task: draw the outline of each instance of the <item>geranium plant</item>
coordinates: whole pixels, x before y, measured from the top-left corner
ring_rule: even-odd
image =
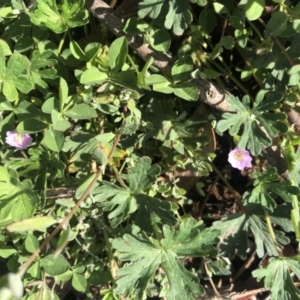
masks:
[[[0,158],[0,299],[137,299],[193,300],[198,299],[243,299],[265,297],[272,299],[298,299],[300,234],[299,196],[300,192],[299,108],[300,56],[300,5],[298,1],[172,0],[119,0],[113,1],[91,0],[2,0],[0,4],[0,111],[1,117]],[[257,289],[246,283],[250,280],[257,282]]]

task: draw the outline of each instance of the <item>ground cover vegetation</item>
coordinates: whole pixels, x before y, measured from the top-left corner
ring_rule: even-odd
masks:
[[[0,5],[0,159],[0,299],[137,299],[158,299],[177,300],[200,299],[299,299],[300,265],[300,215],[299,211],[300,179],[299,97],[300,68],[300,2],[289,0],[111,0],[1,0]]]

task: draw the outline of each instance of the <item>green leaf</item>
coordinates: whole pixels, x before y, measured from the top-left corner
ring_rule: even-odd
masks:
[[[228,96],[229,109],[237,113],[224,113],[222,116],[222,120],[217,123],[217,130],[223,132],[229,129],[229,133],[233,136],[241,133],[241,138],[238,145],[239,148],[243,149],[247,147],[254,156],[256,156],[260,153],[262,149],[261,145],[267,146],[271,145],[272,141],[270,137],[276,137],[281,132],[287,132],[288,128],[284,122],[285,116],[284,114],[275,112],[270,114],[268,111],[277,109],[281,106],[279,102],[282,98],[282,93],[270,93],[265,100],[261,101],[257,98],[253,108],[250,108],[249,97],[244,95],[242,102],[239,99],[232,96]],[[263,127],[266,130],[262,130]]]
[[[94,197],[100,207],[101,207],[106,211],[110,211],[108,216],[112,223],[112,226],[115,226],[126,219],[138,209],[144,213],[144,219],[148,213],[154,213],[161,221],[170,224],[176,223],[176,219],[174,218],[170,203],[147,195],[146,192],[149,187],[156,179],[160,172],[160,168],[156,165],[151,166],[151,160],[147,157],[143,157],[137,162],[136,166],[129,169],[127,179],[129,185],[128,189],[121,188],[115,185],[105,182],[104,181],[102,186],[94,191]]]
[[[7,230],[11,232],[22,232],[38,230],[37,231],[45,232],[47,228],[58,222],[50,216],[39,216],[31,218],[16,222],[7,226]]]
[[[88,16],[89,16],[88,12],[85,8],[85,1],[83,0],[64,0],[62,6],[61,5],[62,12],[62,16],[67,25],[71,28],[78,27],[84,25],[88,23]]]
[[[82,196],[87,189],[95,178],[96,174],[95,173],[91,175],[76,189],[76,192],[75,197],[78,199]],[[91,190],[91,193],[97,185],[97,182],[95,182]]]
[[[5,258],[5,259],[16,253],[17,251],[16,249],[10,246],[6,246],[1,244],[0,253],[0,257]]]
[[[55,130],[54,130],[52,126],[46,131],[46,132],[44,136],[44,142],[47,147],[51,150],[55,152],[59,152],[63,147],[64,141],[64,136],[62,132]]]
[[[249,204],[245,206],[246,210],[246,213],[242,214],[241,213],[229,215],[225,221],[220,221],[214,222],[212,229],[217,229],[221,231],[220,238],[223,241],[220,245],[220,250],[227,254],[232,258],[236,254],[242,258],[246,258],[247,242],[247,236],[249,229],[252,233],[255,241],[257,254],[259,257],[263,257],[266,253],[270,256],[278,256],[276,245],[274,245],[273,239],[264,220],[265,218],[265,214],[261,207],[253,204]],[[277,242],[281,245],[285,245],[289,243],[289,240],[282,231],[274,230]],[[277,218],[274,214],[272,218],[272,222],[277,223]],[[282,222],[278,219],[278,223]]]
[[[40,278],[41,274],[41,272],[40,263],[36,261],[37,262],[35,262],[28,268],[27,273],[28,274],[32,277],[35,278]]]
[[[4,221],[10,219],[14,221],[18,221],[24,219],[32,217],[36,210],[37,204],[39,203],[38,196],[35,191],[33,191],[31,184],[28,180],[23,181],[22,183],[18,181],[17,175],[14,172],[10,174],[8,169],[4,167],[0,167],[0,219]],[[13,177],[10,176],[14,173]]]
[[[62,251],[66,246],[70,239],[71,233],[72,235],[71,229],[67,229],[69,230],[62,230],[60,234],[59,238],[56,245],[56,253],[61,253]],[[73,207],[74,203],[74,201],[72,204]],[[65,200],[68,201],[70,200]]]
[[[101,146],[99,146],[95,148],[93,152],[93,157],[95,160],[95,161],[101,165],[106,165],[108,163],[107,156],[103,150]]]
[[[158,268],[162,268],[166,276],[168,283],[168,288],[165,295],[167,299],[176,299],[180,300],[185,299],[194,299],[198,296],[203,296],[205,292],[204,288],[198,283],[198,278],[194,275],[185,269],[180,261],[180,257],[185,256],[205,256],[210,255],[215,256],[218,252],[211,246],[217,242],[218,231],[198,230],[195,222],[192,218],[188,218],[175,228],[171,228],[167,225],[163,226],[163,237],[161,241],[150,238],[144,234],[139,236],[132,236],[126,233],[122,238],[114,239],[112,245],[119,253],[118,257],[122,261],[130,262],[117,271],[119,277],[115,293],[128,297],[132,292],[135,299],[142,299],[148,283],[154,275]]]
[[[245,7],[244,5],[245,14],[248,20],[251,21],[257,20],[260,16],[261,16],[265,6],[265,1],[263,0],[247,0],[246,3]]]
[[[64,115],[70,118],[82,120],[83,119],[88,119],[95,118],[97,117],[97,113],[95,109],[89,105],[85,103],[81,103],[81,104],[74,105],[72,108],[67,111],[64,112]]]
[[[290,178],[292,178],[296,186],[300,187],[300,176],[298,176],[298,175],[300,171],[300,148],[299,146],[297,150],[292,149],[294,150],[289,151],[290,169],[291,167],[290,174]]]
[[[68,261],[63,257],[65,256],[59,255],[58,257],[54,257],[54,255],[50,254],[43,258],[42,258],[40,262],[45,271],[48,275],[55,276],[60,275],[64,273],[69,269],[70,265]]]
[[[18,97],[18,90],[24,94],[28,94],[33,88],[33,83],[31,79],[29,71],[30,63],[27,57],[22,55],[18,53],[13,53],[9,58],[5,68],[5,54],[0,44],[0,83],[2,80],[2,92],[8,101],[15,101]]]
[[[189,56],[184,56],[180,58],[179,58],[174,64],[171,71],[172,77],[175,83],[176,82],[180,82],[185,80],[189,78],[193,69],[193,61],[191,57]]]
[[[56,60],[50,57],[53,56],[53,52],[51,50],[47,50],[41,53],[40,51],[36,50],[34,50],[32,54],[30,70],[31,76],[31,78],[34,84],[39,88],[46,90],[48,87],[46,80],[52,80],[57,78],[56,72],[57,72],[55,68],[53,66],[57,64],[57,60]]]
[[[147,61],[143,68],[141,72],[138,72],[137,70],[137,82],[138,86],[147,90],[151,90],[151,88],[146,84],[145,80],[147,76],[148,72],[148,70],[152,64],[154,60],[153,57],[150,57]]]
[[[171,86],[171,82],[168,81],[164,76],[157,74],[152,74],[154,75],[147,76],[145,79],[145,83],[148,85],[153,85],[153,90],[156,91],[167,94],[169,94],[173,93],[173,89]]]
[[[24,100],[22,101],[21,101],[17,108],[14,109],[14,112],[17,116],[20,122],[21,121],[29,119],[32,119],[33,115],[36,118],[40,118],[42,115],[40,109],[32,103]]]
[[[182,35],[184,31],[192,21],[192,16],[188,2],[184,1],[171,0],[167,2],[168,8],[164,10],[163,8],[164,2],[160,0],[144,0],[139,3],[139,7],[138,16],[142,19],[149,15],[150,18],[155,19],[159,17],[165,19],[164,25],[166,29],[173,29],[173,33],[176,35]],[[160,14],[164,11],[163,15]]]
[[[78,60],[83,61],[87,61],[88,59],[85,53],[80,47],[76,41],[72,40],[70,43],[70,49],[73,56]]]
[[[152,183],[153,183],[160,172],[160,166],[156,165],[151,166],[151,159],[148,157],[143,157],[138,160],[138,161],[135,167],[130,168],[128,171],[128,179],[130,190],[133,193],[140,193],[148,187]]]
[[[152,48],[158,51],[162,52],[166,52],[168,51],[171,44],[171,38],[167,30],[163,29],[164,28],[161,28],[157,29],[152,29],[149,34],[149,41]]]
[[[39,243],[38,240],[33,234],[29,233],[28,233],[26,238],[25,241],[25,246],[26,250],[30,253],[34,253],[37,248],[39,247]]]
[[[198,89],[195,84],[191,82],[186,82],[188,83],[182,83],[174,85],[173,90],[175,95],[185,100],[190,101],[196,101],[198,98],[198,93],[199,95]]]
[[[234,46],[234,38],[230,36],[224,36],[221,38],[221,42],[224,48],[228,50],[231,50]]]
[[[276,11],[272,13],[271,18],[268,23],[266,27],[266,33],[275,37],[279,36],[286,28],[288,20],[288,17],[286,13],[281,11]]]
[[[70,100],[68,96],[68,91],[69,91],[67,82],[61,77],[60,79],[59,86],[59,98],[60,108],[60,112],[62,111],[65,104],[69,104],[68,103]]]
[[[292,278],[291,273],[292,271],[298,279],[300,279],[299,256],[294,257],[281,257],[280,259],[274,258],[270,258],[267,267],[259,267],[261,268],[252,272],[253,276],[260,281],[264,277],[264,283],[265,287],[271,290],[271,300],[284,299],[299,299],[300,293],[298,289],[295,285]]]
[[[144,20],[140,19],[136,17],[132,17],[128,19],[127,19],[124,26],[123,31],[128,34],[132,35],[136,35],[145,32],[149,28],[149,24]]]
[[[85,292],[85,291],[87,287],[87,281],[83,275],[73,272],[72,283],[73,288],[80,292]]]
[[[81,74],[80,81],[81,84],[92,85],[96,84],[100,84],[106,81],[107,81],[108,77],[107,73],[99,71],[96,67],[91,67],[93,68],[88,69]]]
[[[0,40],[0,48],[2,48],[3,54],[5,56],[10,56],[12,53],[9,46],[5,40],[1,39]]]
[[[159,15],[161,11],[161,9],[163,5],[163,1],[159,0],[145,0],[139,3],[139,9],[138,14],[139,18],[144,19],[148,14],[152,19],[156,19]]]
[[[217,14],[224,14],[228,13],[228,11],[226,7],[223,3],[217,2],[215,1],[213,4],[214,9]]]
[[[214,11],[208,6],[207,6],[205,7],[204,7],[199,16],[198,22],[201,28],[205,33],[210,34],[216,25],[216,19]]]
[[[15,52],[23,52],[27,51],[31,48],[33,47],[34,42],[32,38],[30,37],[22,37],[24,38],[20,38],[17,42],[14,49]]]
[[[71,123],[63,118],[62,113],[60,113],[53,109],[51,115],[52,122],[53,126],[53,129],[59,131],[63,132],[70,128],[71,127]]]
[[[17,127],[17,131],[20,133],[25,133],[23,132],[30,133],[36,133],[42,131],[48,127],[49,126],[45,123],[39,120],[35,119],[31,118],[33,119],[27,119],[19,123],[19,124]]]
[[[293,66],[288,70],[287,74],[288,72],[288,75],[292,75],[295,74],[300,73],[300,64],[298,64]]]
[[[32,23],[38,26],[42,25],[46,26],[56,33],[61,33],[67,30],[68,28],[67,24],[64,21],[60,14],[56,5],[56,1],[54,0],[37,0],[37,3],[38,7],[34,12],[34,13],[30,15]]]
[[[166,29],[170,29],[173,28],[173,32],[174,34],[179,36],[183,34],[184,30],[188,28],[188,26],[192,21],[193,18],[190,10],[190,6],[187,2],[183,1],[171,0],[167,2],[169,6],[167,15],[166,15],[164,24]]]
[[[264,207],[271,211],[277,206],[275,201],[276,197],[274,196],[278,196],[285,201],[291,203],[292,201],[292,195],[299,195],[300,191],[298,187],[293,186],[286,181],[282,182],[278,182],[279,178],[276,168],[269,167],[261,173],[255,172],[252,175],[255,180],[253,185],[255,186],[247,200],[250,203],[255,203],[260,204]]]
[[[114,73],[118,72],[122,67],[126,61],[128,52],[127,40],[124,36],[118,38],[114,40],[112,44],[110,45],[108,53],[110,67]]]
[[[170,82],[163,76],[159,74],[153,74],[149,76],[148,76],[145,78],[146,84],[152,85],[160,83],[164,83],[166,82],[170,84]]]
[[[64,0],[61,6],[60,5],[61,11],[60,13],[55,0],[37,0],[37,8],[34,13],[30,14],[31,20],[35,25],[39,26],[43,25],[49,28],[56,33],[61,33],[65,32],[69,28],[85,25],[88,21],[88,13],[84,6],[84,0]]]

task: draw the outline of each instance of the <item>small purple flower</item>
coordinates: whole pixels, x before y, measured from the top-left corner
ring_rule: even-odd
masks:
[[[13,147],[14,147],[19,150],[22,150],[27,148],[31,145],[32,141],[32,139],[30,135],[26,133],[21,134],[16,131],[7,131],[6,134],[6,140],[5,138],[6,143]]]
[[[228,160],[232,167],[237,168],[240,170],[242,170],[246,167],[251,167],[252,165],[251,163],[252,159],[248,151],[246,150],[242,150],[238,148],[236,148],[230,152],[228,156]]]

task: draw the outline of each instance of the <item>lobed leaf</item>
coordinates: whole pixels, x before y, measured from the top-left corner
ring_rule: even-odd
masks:
[[[121,238],[114,239],[112,244],[115,249],[119,251],[118,257],[122,261],[130,261],[129,265],[125,266],[118,270],[118,276],[116,292],[125,296],[129,296],[130,290],[134,295],[134,299],[142,299],[149,281],[159,267],[164,270],[168,283],[166,294],[167,299],[192,299],[198,296],[203,296],[205,292],[204,288],[200,285],[197,277],[184,268],[179,259],[180,255],[205,256],[210,254],[216,255],[217,251],[211,246],[217,241],[218,231],[207,231],[202,232],[197,229],[197,225],[192,218],[188,218],[175,228],[170,228],[167,224],[163,228],[163,237],[161,241],[156,240],[145,235],[134,236],[126,234]]]
[[[300,293],[298,289],[295,285],[292,279],[291,272],[292,272],[300,279],[299,257],[297,256],[295,257],[283,257],[279,259],[277,258],[270,258],[269,262],[267,267],[262,267],[252,272],[253,276],[260,280],[264,278],[265,287],[271,289],[271,300],[284,299],[299,299]]]
[[[239,148],[243,149],[248,148],[253,155],[256,156],[260,154],[262,150],[262,145],[267,146],[271,145],[272,142],[271,137],[276,137],[280,132],[284,133],[288,131],[288,127],[284,122],[286,117],[285,114],[275,112],[270,114],[269,110],[275,110],[280,106],[279,102],[283,96],[281,93],[270,93],[264,101],[257,98],[253,108],[250,108],[249,96],[244,96],[241,102],[238,98],[231,96],[228,99],[230,109],[237,113],[224,113],[222,116],[223,119],[218,122],[216,129],[222,132],[229,130],[230,135],[234,136],[240,134],[241,136],[238,145]]]
[[[272,237],[266,225],[264,212],[259,205],[249,204],[245,206],[246,210],[246,213],[240,214],[229,215],[225,221],[218,221],[213,224],[212,229],[217,229],[221,231],[220,239],[221,239],[220,249],[225,253],[232,257],[236,254],[242,258],[246,258],[247,242],[247,234],[249,230],[253,233],[256,246],[256,250],[259,257],[263,257],[266,253],[271,256],[278,256],[277,248],[273,241]],[[278,230],[274,230],[277,242],[281,245],[285,245],[288,244],[289,240],[284,234],[284,233]],[[282,220],[277,220],[277,216],[275,215],[271,218],[274,223],[280,224]]]

